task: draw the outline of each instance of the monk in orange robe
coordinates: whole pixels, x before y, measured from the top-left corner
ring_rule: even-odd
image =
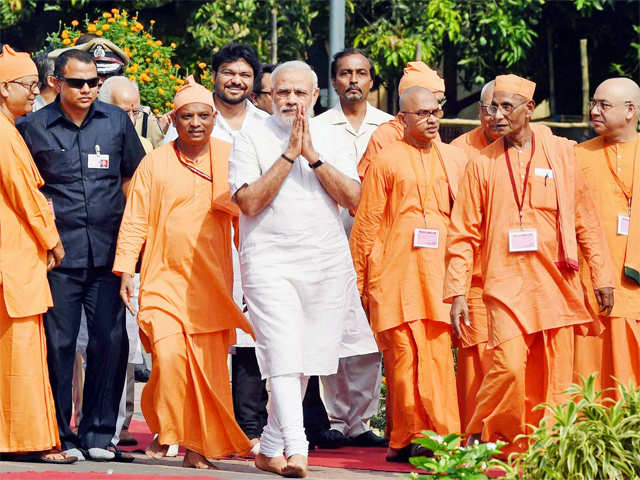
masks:
[[[445,83],[435,70],[431,69],[424,62],[418,61],[413,62],[409,62],[405,68],[403,76],[400,81],[398,87],[398,95],[401,96],[405,90],[413,86],[419,86],[425,88],[433,93],[441,106],[446,102],[445,95]],[[358,165],[358,174],[362,180],[372,160],[381,149],[404,138],[404,123],[397,115],[395,118],[382,124],[375,130],[370,139],[367,148]],[[434,140],[440,141],[439,131]]]
[[[231,251],[231,225],[238,208],[231,202],[228,183],[228,160],[231,144],[210,137],[216,116],[211,93],[190,77],[184,87],[176,93],[172,117],[180,138],[155,150],[143,159],[132,180],[118,241],[113,271],[122,275],[121,297],[131,311],[129,299],[133,292],[133,277],[138,257],[144,245],[141,267],[138,322],[144,347],[152,352],[153,370],[142,394],[141,407],[150,429],[159,435],[146,452],[155,459],[165,455],[169,444],[179,444],[187,449],[182,466],[200,468],[214,468],[205,457],[219,457],[234,453],[246,454],[252,446],[235,421],[226,360],[229,346],[235,343],[235,327],[251,332],[250,326],[232,298],[233,273]]]
[[[525,433],[527,424],[537,425],[545,412],[531,409],[542,401],[553,405],[565,400],[564,391],[570,386],[572,378],[574,341],[573,326],[590,322],[591,318],[585,307],[578,271],[578,245],[591,269],[593,283],[602,311],[607,314],[613,305],[614,278],[605,238],[582,174],[575,161],[572,142],[552,135],[535,135],[528,124],[536,103],[533,99],[535,83],[513,75],[497,76],[490,112],[495,116],[496,129],[504,139],[495,142],[469,161],[452,214],[447,247],[444,298],[451,303],[451,325],[457,335],[469,326],[467,296],[476,254],[480,254],[484,283],[483,299],[488,313],[488,348],[493,349],[493,364],[483,380],[477,395],[477,405],[466,430],[471,440],[514,442],[517,435]],[[511,444],[505,451],[516,451],[525,447],[524,443]]]
[[[633,80],[626,78],[614,78],[605,81],[596,89],[591,106],[591,116],[593,127],[598,136],[577,146],[575,152],[601,219],[611,254],[616,277],[615,304],[609,317],[597,315],[598,309],[596,299],[593,295],[588,266],[581,260],[581,277],[585,291],[589,297],[589,307],[597,318],[595,329],[577,331],[575,341],[575,380],[597,372],[596,385],[599,390],[612,388],[604,393],[605,397],[620,399],[616,380],[628,385],[631,380],[637,387],[640,382],[640,266],[640,200],[631,202],[633,198],[640,199],[640,136],[636,130],[640,105],[640,88]]]
[[[448,311],[441,297],[443,284],[445,245],[451,207],[466,160],[464,151],[435,141],[442,110],[435,96],[423,87],[411,87],[401,95],[399,119],[405,124],[405,139],[387,147],[374,158],[363,184],[361,198],[351,236],[350,243],[363,304],[369,312],[371,326],[384,357],[388,393],[387,408],[391,416],[388,461],[407,461],[409,457],[425,453],[412,440],[421,436],[421,430],[433,430],[443,435],[460,430]]]
[[[467,301],[469,312],[469,326],[462,331],[460,336],[455,343],[458,348],[456,377],[462,430],[464,432],[475,410],[477,393],[483,378],[488,372],[492,364],[492,349],[487,349],[488,335],[488,324],[486,309],[482,297],[482,274],[480,257],[475,257],[470,289],[467,296]],[[493,97],[495,81],[491,80],[481,90],[479,109],[480,126],[456,138],[450,144],[464,150],[468,158],[472,158],[490,144],[502,136],[497,131],[494,117],[488,112]],[[530,124],[532,130],[536,135],[553,134],[546,125]]]
[[[0,160],[0,454],[12,453],[16,455],[0,455],[0,459],[54,463],[73,463],[76,459],[55,451],[60,449],[60,445],[54,403],[49,381],[43,315],[53,303],[46,272],[61,263],[64,254],[51,208],[39,189],[44,183],[20,134],[14,125],[17,118],[31,111],[35,97],[39,93],[37,68],[28,53],[17,53],[6,44],[0,55],[0,143],[3,147]]]

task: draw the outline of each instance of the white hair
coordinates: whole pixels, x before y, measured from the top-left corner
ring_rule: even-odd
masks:
[[[101,102],[112,104],[113,102],[113,90],[117,87],[118,83],[124,83],[132,86],[139,95],[139,89],[137,83],[123,76],[114,76],[107,78],[100,88],[98,96],[98,100],[103,101]]]
[[[310,66],[306,63],[302,61],[296,60],[288,61],[278,65],[271,74],[272,85],[275,85],[277,83],[277,79],[279,75],[285,72],[293,70],[301,70],[306,71],[310,73],[312,78],[312,85],[314,92],[318,87],[318,79],[317,75]]]
[[[484,97],[488,88],[493,87],[495,84],[495,80],[490,80],[492,81],[487,82],[483,87],[480,94],[480,103],[482,103],[482,100]]]

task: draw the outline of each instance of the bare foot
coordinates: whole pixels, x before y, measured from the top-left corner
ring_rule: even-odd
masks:
[[[219,469],[211,463],[202,455],[198,453],[191,450],[186,450],[183,462],[183,467],[187,468],[206,469]]]
[[[169,446],[167,445],[160,445],[158,441],[157,435],[152,442],[145,451],[145,454],[149,457],[155,459],[159,459],[165,456],[168,450]]]
[[[281,475],[283,474],[283,469],[287,466],[287,462],[283,456],[277,457],[268,457],[263,454],[257,453],[255,460],[255,464],[256,468]]]
[[[467,440],[466,445],[466,446],[470,446],[474,445],[475,442],[480,443],[482,442],[481,433],[475,433],[470,435],[469,436]]]
[[[282,474],[283,476],[293,478],[305,478],[307,475],[308,460],[306,456],[299,454],[295,454],[287,459],[287,466],[283,469]]]

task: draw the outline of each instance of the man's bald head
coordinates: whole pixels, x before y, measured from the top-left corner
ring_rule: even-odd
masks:
[[[140,97],[138,87],[136,83],[123,76],[114,76],[108,78],[101,87],[98,98],[101,101],[115,105],[122,108],[130,117],[135,124],[137,112],[140,107]]]
[[[640,88],[636,82],[628,78],[618,77],[605,80],[597,87],[593,97],[591,113],[592,126],[597,133],[613,141],[624,141],[628,138],[634,138],[636,134],[640,104]]]
[[[479,106],[479,117],[484,135],[488,140],[493,141],[500,137],[500,134],[497,132],[495,118],[489,113],[487,109],[491,104],[493,98],[495,87],[495,80],[492,80],[485,84],[481,90]]]
[[[423,87],[415,86],[406,89],[400,97],[400,108],[401,112],[399,117],[405,126],[405,140],[412,145],[421,148],[427,147],[438,135],[439,119],[442,115],[442,111],[435,94]]]
[[[404,112],[409,111],[426,110],[431,110],[438,107],[438,101],[434,93],[423,87],[417,86],[413,86],[405,89],[400,97],[399,104],[400,110]],[[430,105],[428,107],[423,105]]]
[[[480,100],[481,104],[486,105],[490,105],[492,100],[495,87],[495,80],[491,80],[483,86],[480,96]]]

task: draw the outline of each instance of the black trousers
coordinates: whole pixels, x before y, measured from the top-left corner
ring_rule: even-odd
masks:
[[[119,296],[120,279],[105,266],[83,269],[53,269],[48,276],[55,306],[44,315],[44,323],[47,341],[48,366],[51,386],[55,404],[59,432],[63,450],[79,447],[86,449],[95,447],[104,448],[110,443],[115,432],[120,400],[124,385],[128,353],[128,341],[125,322],[125,308]],[[89,340],[88,339],[82,414],[77,436],[70,430],[72,408],[72,378],[77,339],[81,318],[82,305],[86,314]]]
[[[305,433],[310,443],[315,443],[315,438],[323,432],[329,430],[330,424],[326,410],[320,394],[319,383],[319,377],[312,375],[309,379],[307,389],[303,401],[303,414]]]
[[[267,422],[267,408],[268,394],[266,388],[266,380],[262,380],[255,353],[255,348],[249,347],[236,347],[236,352],[232,357],[232,394],[235,418],[238,424],[249,439],[259,438]]]

